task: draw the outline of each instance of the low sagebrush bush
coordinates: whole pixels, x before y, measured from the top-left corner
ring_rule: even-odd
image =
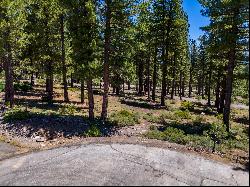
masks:
[[[102,134],[100,129],[97,125],[93,124],[91,125],[90,125],[89,129],[85,132],[82,134],[86,137],[100,137]]]
[[[121,110],[123,111],[116,112],[111,114],[109,118],[109,122],[110,121],[115,124],[113,125],[122,126],[132,126],[139,123],[139,115],[140,114],[136,113],[126,110]]]
[[[158,123],[160,119],[158,118],[160,117],[153,115],[155,114],[150,113],[146,113],[143,117],[143,119],[144,119],[149,122],[156,123]]]
[[[182,101],[181,106],[181,110],[190,110],[188,111],[194,110],[194,104],[192,102],[188,101]]]
[[[154,125],[150,125],[149,129],[152,131],[154,130],[158,130],[156,126]]]
[[[165,136],[165,138],[164,139],[169,141],[181,144],[185,144],[189,141],[187,139],[184,131],[173,127],[169,127],[163,132]]]
[[[160,120],[162,123],[166,122],[166,120],[176,120],[177,119],[175,115],[171,112],[166,112],[162,114],[161,113]]]
[[[17,107],[14,108],[9,110],[5,112],[3,118],[4,122],[17,121],[24,120],[28,119],[32,117],[32,114],[28,111],[23,110],[19,108],[15,108]]]
[[[60,115],[74,115],[76,112],[76,106],[72,104],[68,105],[64,105],[60,108],[58,112],[59,112]]]
[[[198,117],[197,115],[193,121],[193,124],[200,124],[205,120],[203,116],[202,115],[198,115]]]
[[[152,130],[150,131],[149,131],[144,135],[148,138],[153,139],[164,140],[165,138],[165,134],[162,132],[158,130]]]
[[[191,119],[191,115],[188,110],[183,110],[185,111],[181,110],[176,110],[174,113],[174,114],[177,118],[184,119]]]

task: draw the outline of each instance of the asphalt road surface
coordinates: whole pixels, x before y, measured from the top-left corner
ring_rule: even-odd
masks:
[[[249,185],[249,173],[241,170],[235,170],[232,166],[226,165],[199,157],[194,155],[177,152],[159,148],[140,146],[142,145],[118,144],[91,144],[87,145],[83,145],[59,148],[46,151],[38,152],[15,158],[5,160],[0,162],[0,185]]]
[[[11,145],[0,141],[0,160],[4,159],[13,155],[17,152],[16,148],[14,148],[16,147]]]

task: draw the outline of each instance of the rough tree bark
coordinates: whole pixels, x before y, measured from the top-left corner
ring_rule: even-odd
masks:
[[[188,97],[191,98],[192,94],[191,96],[192,92],[192,88],[193,80],[193,67],[191,63],[190,71],[188,72],[190,72],[189,85],[189,92]]]
[[[148,58],[147,61],[148,61],[147,64],[147,88],[148,96],[148,100],[150,100],[150,58]]]
[[[106,22],[105,35],[104,54],[104,70],[103,74],[104,88],[103,98],[102,109],[101,118],[104,120],[106,120],[107,116],[108,100],[109,84],[109,63],[110,53],[111,35],[111,0],[106,0]]]
[[[81,82],[81,103],[84,103],[85,102],[84,95],[85,97],[84,93],[85,89],[84,88],[84,80],[82,77]]]
[[[5,103],[9,103],[11,108],[13,107],[14,103],[14,96],[13,75],[14,74],[13,69],[12,58],[11,51],[11,47],[9,43],[7,41],[4,46],[7,52],[7,54],[5,58],[4,59],[5,80]]]
[[[71,79],[71,83],[70,81],[71,85],[71,89],[72,88],[74,87],[74,83],[73,74],[72,72],[70,77]]]
[[[174,53],[173,66],[172,78],[173,77],[172,83],[171,98],[172,100],[174,97],[174,91],[176,93],[175,89],[176,89],[175,85],[175,81],[176,67],[176,53]]]
[[[182,91],[183,85],[182,86],[183,82],[183,74],[182,69],[180,71],[180,83],[179,87],[180,91],[179,89],[179,95],[181,101],[182,99],[183,89]],[[182,68],[182,63],[183,65],[182,60],[182,58],[181,61],[181,68]]]
[[[215,94],[216,98],[215,103],[215,107],[217,108],[217,112],[219,112],[219,108],[220,96],[220,81],[221,83],[220,77],[220,73],[218,70],[216,85]]]
[[[143,84],[144,67],[144,64],[142,60],[140,59],[139,58],[138,67],[138,76],[139,86],[138,95],[142,96],[144,92],[142,91],[144,91],[143,88],[144,87]]]
[[[236,63],[236,55],[237,41],[237,37],[236,37],[239,31],[238,26],[237,19],[238,21],[239,12],[240,12],[239,8],[236,8],[233,13],[234,17],[233,16],[234,22],[234,23],[232,27],[232,34],[235,36],[230,38],[230,44],[229,59],[227,67],[226,85],[225,90],[225,107],[223,113],[223,121],[226,126],[228,133],[230,129],[230,121],[229,123],[230,117],[231,101],[233,85],[233,73]]]
[[[156,93],[157,79],[157,48],[155,48],[154,61],[153,76],[153,83],[152,96],[152,100],[155,101],[156,97],[155,99]]]
[[[62,68],[63,80],[64,96],[64,100],[65,102],[69,102],[68,92],[67,79],[67,70],[65,62],[65,42],[64,25],[64,17],[62,14],[60,19],[61,23],[61,56]]]
[[[53,100],[53,70],[52,61],[50,60],[48,61],[47,70],[47,82],[46,80],[47,86],[45,87],[49,90],[47,90],[47,94],[48,104],[52,104]]]
[[[220,94],[219,107],[219,112],[218,110],[219,113],[223,113],[225,105],[225,95],[226,83],[226,79],[224,76],[221,82],[221,90]]]
[[[93,90],[92,85],[93,87],[92,83],[92,79],[90,78],[88,78],[87,82],[88,96],[89,112],[89,119],[94,119],[95,115],[94,117],[94,101]]]
[[[208,94],[208,101],[207,105],[210,106],[211,106],[211,85],[212,71],[209,71],[208,85],[207,96]]]

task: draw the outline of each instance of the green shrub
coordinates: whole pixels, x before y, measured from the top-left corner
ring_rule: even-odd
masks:
[[[154,125],[150,125],[149,129],[152,131],[155,130],[157,130],[157,127]]]
[[[210,129],[204,133],[210,137],[214,137],[218,139],[223,139],[228,136],[228,133],[227,133],[225,125],[221,123],[212,123]]]
[[[200,124],[204,121],[204,117],[202,115],[198,115],[198,117],[197,115],[193,122],[193,124]]]
[[[143,116],[143,120],[144,119],[149,122],[156,123],[160,122],[159,121],[159,117],[158,117],[151,113],[147,113]]]
[[[60,108],[58,112],[59,112],[60,115],[74,115],[76,112],[76,106],[72,104],[68,105],[64,105]]]
[[[124,110],[117,112],[111,114],[109,118],[109,122],[110,121],[116,125],[121,127],[124,126],[132,126],[139,123],[139,117],[138,113],[134,113],[130,111]]]
[[[211,148],[213,144],[213,143],[209,137],[205,136],[189,135],[188,134],[186,138],[187,142],[187,145],[194,147],[200,147],[200,146],[204,148]]]
[[[4,91],[4,85],[1,81],[0,84],[0,92]]]
[[[19,82],[18,83],[14,83],[14,90],[17,91],[21,91],[25,92],[29,91],[33,89],[31,84],[27,82],[22,82],[24,83]]]
[[[190,110],[188,111],[194,110],[194,104],[192,102],[188,101],[183,101],[181,104],[181,109],[184,110]]]
[[[102,136],[101,130],[100,129],[97,125],[93,124],[91,125],[90,126],[87,131],[82,134],[86,137],[98,137]]]
[[[223,143],[225,144],[227,148],[232,149],[238,149],[243,150],[249,152],[249,139],[236,140],[234,139],[229,139]]]
[[[11,109],[5,112],[3,118],[4,122],[17,121],[29,119],[32,117],[31,113],[30,113],[27,111],[23,110],[19,108],[14,108],[12,109]]]
[[[217,114],[216,117],[218,120],[222,120],[223,118],[223,114]]]
[[[165,138],[165,134],[162,132],[158,130],[152,130],[150,131],[149,131],[144,135],[148,138],[153,139],[164,140]]]
[[[170,127],[169,127],[163,132],[165,136],[165,138],[164,139],[168,141],[169,141],[181,144],[186,144],[188,141],[188,139],[187,139],[184,131],[176,128]]]
[[[197,100],[200,101],[202,100],[202,96],[197,96]]]
[[[174,114],[177,118],[184,119],[191,119],[191,115],[188,110],[183,110],[185,111],[180,110],[176,110],[174,113]]]
[[[219,123],[207,124],[208,126],[201,127],[202,129],[197,133],[193,133],[201,126],[194,126],[194,127],[177,123],[166,127],[163,131],[158,130],[155,126],[150,126],[150,131],[144,134],[147,138],[163,140],[180,144],[192,146],[192,147],[213,150],[214,153],[216,147],[216,150],[222,152],[227,152],[232,149],[239,149],[245,151],[249,151],[249,138],[248,133],[246,133],[244,129],[240,127],[238,127],[232,131],[229,137],[224,125]]]
[[[166,119],[172,120],[176,120],[178,118],[171,112],[166,112],[160,115],[160,120],[162,123],[166,122]]]
[[[228,133],[227,133],[225,125],[220,123],[212,123],[211,126],[211,128],[204,133],[207,137],[211,137],[209,138],[214,142],[213,151],[214,153],[215,149],[215,145],[217,144],[219,144],[223,143],[223,141],[227,136],[228,138]]]
[[[205,108],[204,106],[204,112],[207,113],[212,113],[213,111],[211,107],[206,106]]]

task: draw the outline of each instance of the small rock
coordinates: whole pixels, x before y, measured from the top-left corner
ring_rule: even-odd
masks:
[[[36,141],[37,142],[45,142],[47,140],[43,137],[37,136],[34,138]]]

